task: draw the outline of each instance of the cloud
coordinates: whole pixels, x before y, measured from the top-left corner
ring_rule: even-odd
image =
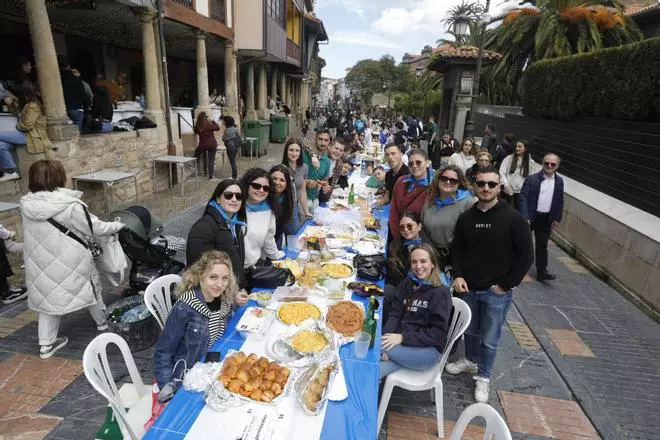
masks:
[[[439,5],[435,0],[423,0],[416,3],[415,7],[411,8],[407,8],[397,7],[384,9],[377,20],[371,25],[374,32],[396,37],[413,33],[423,34],[419,37],[425,37],[429,34],[437,34],[444,30],[444,26],[441,22],[445,15],[450,5]]]
[[[398,44],[388,41],[387,39],[377,38],[372,33],[360,31],[339,31],[329,35],[330,43],[337,43],[350,44],[354,45],[389,48],[397,48]]]

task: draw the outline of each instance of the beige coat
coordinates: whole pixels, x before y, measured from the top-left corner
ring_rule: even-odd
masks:
[[[44,153],[48,158],[52,149],[52,144],[46,132],[46,118],[42,111],[40,104],[38,102],[30,101],[23,108],[20,115],[19,121],[16,128],[25,133],[27,151],[33,154],[40,153]]]

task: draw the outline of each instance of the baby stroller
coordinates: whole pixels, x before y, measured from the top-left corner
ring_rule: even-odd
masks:
[[[148,210],[141,206],[132,206],[124,210],[112,212],[109,216],[109,220],[122,222],[127,226],[119,232],[119,240],[125,254],[131,262],[129,281],[130,288],[124,291],[123,296],[136,295],[144,291],[151,282],[162,275],[171,274],[178,274],[185,268],[185,264],[174,259],[176,252],[181,246],[185,246],[185,241],[178,237],[167,237],[160,235],[164,228],[161,222],[150,214]]]

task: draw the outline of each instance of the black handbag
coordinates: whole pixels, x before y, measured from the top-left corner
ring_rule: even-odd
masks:
[[[255,288],[274,289],[281,286],[290,285],[295,281],[295,278],[289,269],[279,268],[271,265],[269,266],[256,266],[246,269],[245,274],[248,282],[249,290]]]
[[[357,269],[357,278],[372,281],[376,281],[381,280],[384,276],[384,272],[386,264],[386,258],[384,254],[378,254],[374,255],[358,255],[354,257],[354,265]]]

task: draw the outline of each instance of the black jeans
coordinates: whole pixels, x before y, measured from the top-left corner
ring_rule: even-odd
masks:
[[[550,221],[548,213],[537,213],[531,224],[531,227],[534,232],[535,246],[535,261],[537,272],[537,277],[547,275],[548,253],[548,242],[551,232],[551,228],[552,222]]]
[[[204,155],[209,179],[214,177],[215,158],[216,152],[216,148],[210,149],[201,149],[198,147],[195,152],[195,156],[198,160],[198,164],[200,158],[203,153]]]
[[[234,146],[227,146],[226,148],[226,152],[229,160],[232,172],[232,179],[236,179],[238,174],[236,160],[237,155],[238,151],[238,147]]]

